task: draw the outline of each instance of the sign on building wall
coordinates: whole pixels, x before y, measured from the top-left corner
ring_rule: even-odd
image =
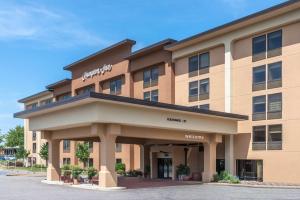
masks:
[[[82,76],[82,80],[84,81],[97,75],[102,75],[106,73],[104,72],[108,72],[112,70],[112,66],[111,64],[107,65],[106,64],[104,65],[103,66],[88,72],[84,72],[84,74]]]

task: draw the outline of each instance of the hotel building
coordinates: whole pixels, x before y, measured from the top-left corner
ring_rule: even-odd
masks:
[[[300,147],[298,143],[300,124],[300,89],[299,69],[300,47],[300,1],[289,1],[270,8],[179,41],[167,39],[134,52],[130,51],[135,42],[127,39],[80,60],[65,67],[71,74],[71,78],[47,86],[47,91],[19,100],[25,104],[25,110],[14,115],[25,120],[26,147],[32,150],[32,157],[37,157],[33,151],[35,147],[37,153],[40,143],[47,141],[49,145],[49,164],[47,174],[48,180],[58,180],[60,172],[59,167],[63,159],[64,140],[71,140],[70,149],[74,149],[77,141],[94,141],[93,165],[99,169],[99,182],[102,187],[117,186],[117,177],[114,170],[116,158],[122,159],[129,168],[145,170],[149,165],[151,178],[176,178],[176,166],[183,164],[190,166],[192,178],[210,182],[215,173],[225,169],[236,175],[241,179],[271,182],[300,183]],[[116,144],[121,144],[127,148],[121,156],[117,158]],[[40,140],[33,146],[33,136],[38,133]],[[69,155],[70,163],[76,163],[72,150]]]

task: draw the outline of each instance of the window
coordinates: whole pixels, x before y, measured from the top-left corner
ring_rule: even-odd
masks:
[[[278,30],[280,31],[277,31],[270,33],[267,35],[268,39],[268,57],[272,57],[274,56],[281,55],[282,39],[282,30]]]
[[[118,158],[116,159],[116,163],[122,163],[122,159]]]
[[[190,77],[199,75],[198,74],[198,70],[200,75],[201,74],[202,74],[210,72],[208,70],[210,63],[210,57],[209,52],[205,52],[207,53],[204,53],[190,57],[189,60],[189,75]]]
[[[70,140],[63,140],[63,152],[67,153],[70,152]]]
[[[158,102],[158,90],[154,90],[152,91],[151,92],[151,101]]]
[[[268,150],[281,150],[282,148],[282,125],[270,125],[268,128]]]
[[[261,35],[263,36],[260,36],[253,38],[252,43],[252,49],[253,61],[262,60],[260,59],[265,59],[266,55],[265,57],[266,49],[266,35]]]
[[[192,81],[194,82],[190,82],[189,85],[189,101],[198,101],[199,92],[198,85],[198,81]]]
[[[144,87],[148,87],[157,85],[158,81],[159,73],[159,68],[157,67],[153,67],[153,68],[145,70],[143,73]]]
[[[253,91],[256,91],[265,89],[266,77],[266,67],[264,66],[261,66],[253,68]]]
[[[158,102],[158,90],[151,90],[153,91],[144,92],[144,100],[156,102]]]
[[[199,68],[201,71],[201,69],[209,67],[210,63],[210,61],[209,52],[201,54],[199,56]]]
[[[33,143],[32,150],[33,153],[36,153],[36,143]]]
[[[202,106],[201,104],[199,108],[205,110],[209,110],[209,104],[203,104]]]
[[[281,93],[278,93],[274,94],[268,95],[268,119],[277,119],[281,118],[282,112],[282,95]]]
[[[89,152],[93,152],[93,141],[89,141],[84,143],[87,144],[89,148]]]
[[[266,126],[255,126],[254,128],[253,126],[252,143],[252,149],[255,150],[265,150],[266,148]]]
[[[77,95],[87,94],[87,93],[95,91],[95,86],[93,85],[88,85],[90,86],[86,86],[82,88],[77,89],[76,92]]]
[[[265,119],[266,107],[266,96],[255,96],[257,97],[253,97],[253,114],[252,119],[255,120],[263,120]]]
[[[67,93],[60,95],[56,97],[56,100],[59,101],[65,100],[71,98],[71,93]]]
[[[71,163],[71,159],[69,158],[63,158],[63,165],[70,165]]]
[[[110,94],[117,95],[121,93],[122,81],[122,79],[121,78],[111,81],[110,82]]]
[[[38,107],[38,103],[32,103],[34,104],[27,105],[25,108],[26,110],[33,109]]]
[[[242,180],[263,181],[263,160],[237,160],[236,163],[236,173],[239,179]]]
[[[282,85],[282,63],[280,62],[276,62],[278,63],[269,64],[268,67],[268,89],[276,88],[277,87],[281,87]]]
[[[36,131],[32,131],[32,141],[36,141]]]
[[[193,72],[198,71],[198,55],[194,56],[193,56],[189,58],[189,72]]]
[[[52,103],[52,98],[47,99],[40,102],[42,103],[39,104],[43,105],[46,105]]]
[[[151,100],[150,95],[150,91],[148,92],[144,92],[144,100],[150,101]]]
[[[209,93],[209,79],[203,79],[205,80],[200,80],[199,85],[200,90],[200,94],[205,94]]]
[[[116,143],[116,152],[122,152],[122,144],[120,143]]]

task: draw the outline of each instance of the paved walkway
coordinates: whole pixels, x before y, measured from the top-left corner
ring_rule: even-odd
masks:
[[[98,191],[81,189],[64,186],[41,184],[42,177],[14,176],[11,177],[0,175],[0,200],[70,200],[81,200],[85,199],[92,200],[117,200],[122,199],[127,200],[162,200],[166,199],[171,200],[216,200],[233,200],[237,199],[262,200],[269,200],[273,199],[284,200],[300,200],[300,189],[293,189],[247,188],[239,187],[219,186],[203,184],[201,185],[189,185],[151,188],[133,189],[118,191]]]

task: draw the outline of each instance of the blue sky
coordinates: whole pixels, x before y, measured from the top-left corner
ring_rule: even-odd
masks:
[[[76,0],[34,0],[30,1],[24,0],[0,0],[0,66],[1,70],[0,89],[0,129],[4,133],[18,124],[22,124],[22,120],[13,118],[13,113],[22,110],[21,104],[17,104],[17,100],[43,90],[44,86],[70,76],[68,72],[61,69],[66,65],[125,38],[135,39],[137,43],[134,48],[137,49],[166,38],[173,38],[179,40],[233,20],[283,2],[283,0],[153,0],[149,1],[133,0]]]

